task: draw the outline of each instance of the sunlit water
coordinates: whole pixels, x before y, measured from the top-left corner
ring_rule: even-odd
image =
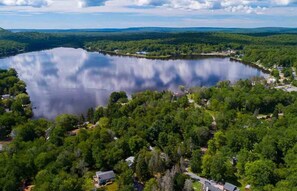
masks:
[[[177,91],[179,86],[183,85],[187,87],[198,86],[211,86],[222,80],[229,80],[233,82],[240,79],[246,79],[255,76],[262,76],[266,75],[257,69],[238,62],[231,61],[227,58],[208,58],[193,60],[154,60],[128,57],[112,56],[89,52],[81,49],[63,48],[57,48],[50,50],[22,54],[8,58],[0,59],[0,68],[14,68],[18,71],[19,76],[27,85],[27,89],[34,107],[34,114],[36,118],[44,117],[50,119],[55,118],[58,114],[65,113],[79,114],[85,113],[88,108],[106,104],[109,96],[114,91],[126,91],[129,95],[136,92],[148,89],[153,90],[166,90]]]

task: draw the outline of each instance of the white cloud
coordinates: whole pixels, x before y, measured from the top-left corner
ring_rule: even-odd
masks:
[[[280,8],[284,9],[290,7],[297,7],[297,0],[0,0],[0,9],[8,10],[3,5],[9,6],[11,10],[27,10],[31,12],[37,11],[46,12],[77,12],[81,13],[110,12],[123,12],[147,14],[164,15],[172,14],[175,16],[179,14],[196,14],[199,9],[199,14],[203,14],[206,12],[220,12],[238,13],[255,13],[259,14],[263,13],[267,13],[266,9]],[[43,7],[40,9],[35,9],[35,7]],[[26,8],[19,6],[27,6]],[[132,8],[137,6],[140,8]],[[143,7],[146,9],[138,9]],[[150,10],[146,8],[150,6]],[[288,15],[288,12],[284,13]]]
[[[289,4],[294,2],[294,0],[273,0],[273,1],[276,5],[280,5],[284,6],[285,5],[289,5]]]
[[[187,9],[193,10],[210,9],[210,10],[217,9],[224,9],[231,12],[243,12],[241,11],[248,13],[259,13],[267,8],[267,7],[286,6],[296,3],[297,3],[297,0],[160,0],[162,1],[154,0],[134,0],[136,5],[143,6],[154,6],[174,8]]]
[[[51,4],[51,0],[0,0],[0,5],[13,6],[27,6],[38,7],[42,7],[47,6]]]

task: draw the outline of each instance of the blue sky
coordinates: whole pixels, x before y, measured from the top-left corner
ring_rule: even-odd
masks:
[[[245,27],[249,28],[256,27],[297,27],[297,0],[0,0],[0,27],[11,29],[33,29],[58,29],[81,28],[117,28],[158,26],[159,27]]]

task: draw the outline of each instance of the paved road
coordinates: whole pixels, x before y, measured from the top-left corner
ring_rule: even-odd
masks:
[[[208,180],[207,179],[200,177],[197,175],[191,172],[186,172],[185,174],[189,176],[190,176],[190,178],[200,182],[200,183],[204,185],[206,180],[207,182]]]
[[[190,176],[190,178],[199,182],[203,185],[204,185],[206,181],[210,182],[213,186],[219,188],[221,190],[223,190],[223,186],[212,181],[201,177],[191,172],[186,172],[185,174],[189,176]]]

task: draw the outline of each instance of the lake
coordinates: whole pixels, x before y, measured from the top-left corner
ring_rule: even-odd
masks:
[[[204,58],[193,60],[155,60],[149,59],[106,55],[94,52],[88,52],[82,49],[64,48],[57,48],[49,50],[22,54],[11,57],[0,59],[0,66],[2,69],[11,68],[15,68],[19,75],[20,79],[24,81],[27,85],[27,89],[34,107],[34,118],[42,118],[53,119],[58,115],[64,113],[78,114],[85,113],[88,108],[106,104],[110,94],[115,91],[125,91],[130,94],[144,90],[165,90],[178,91],[178,88],[181,84],[187,87],[198,86],[213,86],[218,82],[224,80],[229,80],[234,82],[240,79],[246,79],[256,76],[266,76],[263,72],[257,69],[239,62],[232,61],[228,58]]]

